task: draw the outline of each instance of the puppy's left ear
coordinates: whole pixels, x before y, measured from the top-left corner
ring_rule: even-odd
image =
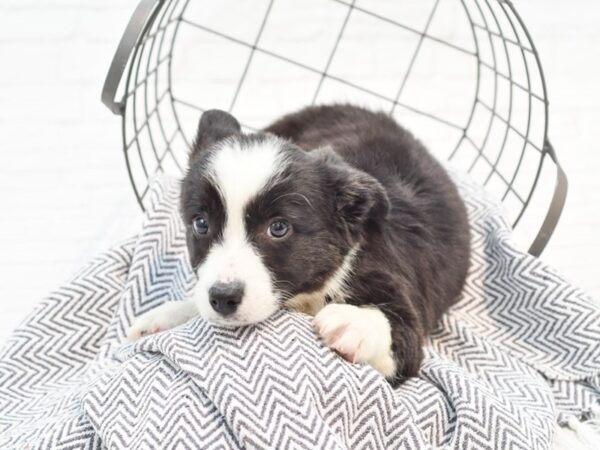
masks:
[[[201,117],[198,127],[197,133],[190,157],[190,161],[201,154],[214,144],[219,141],[241,132],[241,127],[238,121],[230,114],[224,111],[215,109],[204,112]]]
[[[334,201],[336,213],[344,222],[349,232],[354,235],[359,234],[368,220],[372,219],[376,220],[386,217],[390,208],[390,203],[385,188],[372,176],[349,165],[330,147],[320,148],[309,153],[328,166],[333,176],[333,188],[335,197]]]
[[[342,217],[346,224],[349,231],[353,234],[360,233],[365,223],[371,219],[375,220],[384,218],[388,213],[390,206],[390,202],[384,187],[372,176],[364,172],[355,169],[348,166],[341,169],[340,178],[337,183],[335,203],[338,214]]]

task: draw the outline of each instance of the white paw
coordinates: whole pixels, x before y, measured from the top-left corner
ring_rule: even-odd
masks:
[[[167,302],[137,318],[128,330],[127,335],[127,339],[131,341],[135,341],[147,335],[156,333],[170,329],[188,321],[188,320],[197,315],[196,307],[191,302],[177,301],[175,302]]]
[[[137,318],[127,332],[127,339],[130,341],[135,341],[147,335],[157,333],[169,328],[167,323],[163,323],[163,318],[153,312],[156,310],[150,311]]]
[[[317,333],[323,340],[326,345],[338,353],[347,360],[354,363],[368,363],[385,376],[392,376],[395,372],[395,364],[392,354],[391,328],[389,322],[383,313],[378,308],[360,307],[344,304],[328,304],[315,317],[313,322]]]

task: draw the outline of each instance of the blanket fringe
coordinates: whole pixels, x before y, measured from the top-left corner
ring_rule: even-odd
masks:
[[[558,426],[555,435],[553,446],[553,450],[596,450],[600,448],[600,405],[595,405],[583,413],[581,417],[571,416],[567,418],[563,426]]]

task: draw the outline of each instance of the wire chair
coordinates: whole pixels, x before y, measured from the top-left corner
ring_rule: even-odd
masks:
[[[546,87],[538,55],[530,35],[511,2],[498,0],[426,0],[414,1],[356,0],[142,0],[133,14],[116,51],[104,85],[102,101],[114,113],[122,116],[122,141],[129,177],[139,204],[143,210],[152,177],[161,172],[183,174],[201,111],[218,107],[232,112],[247,131],[258,130],[280,115],[309,104],[345,101],[385,110],[418,136],[436,156],[449,160],[452,166],[467,171],[503,202],[514,228],[520,221],[536,189],[544,161],[549,157],[556,167],[556,179],[553,195],[542,225],[529,250],[531,254],[539,255],[548,241],[558,221],[566,196],[567,181],[548,138],[548,106]]]

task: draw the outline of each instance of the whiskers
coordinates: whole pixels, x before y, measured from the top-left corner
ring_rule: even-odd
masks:
[[[279,286],[283,283],[287,284],[293,288],[293,283],[286,280],[277,280],[273,282],[275,286],[274,292],[278,302],[283,304],[295,296],[283,287]]]
[[[292,299],[294,295],[286,291],[278,289],[275,289],[274,292],[277,298],[278,303],[282,304],[287,302]]]

